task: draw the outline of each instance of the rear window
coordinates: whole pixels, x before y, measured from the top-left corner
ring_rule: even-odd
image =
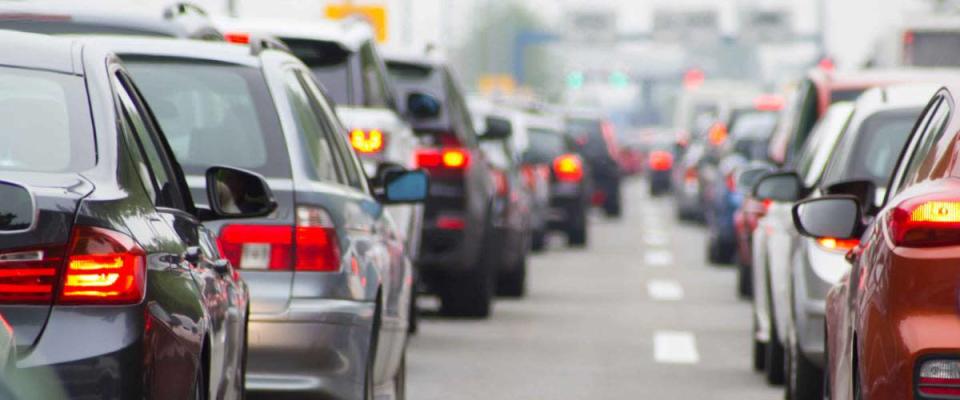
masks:
[[[287,177],[290,173],[290,167],[276,109],[259,69],[228,64],[172,59],[149,59],[125,57],[126,64],[155,115],[170,145],[185,171],[190,174],[203,174],[208,167],[214,165],[226,165],[253,170],[266,176]]]
[[[908,65],[927,67],[953,67],[960,66],[960,32],[918,32],[913,34],[913,39],[912,44],[905,44],[906,48],[905,60]]]
[[[567,121],[568,130],[580,146],[580,153],[589,159],[601,159],[609,156],[608,146],[604,137],[602,122],[596,119],[590,119],[574,118]]]
[[[293,53],[308,66],[316,78],[323,86],[329,96],[338,104],[353,104],[351,93],[351,74],[350,63],[353,53],[345,49],[337,43],[311,40],[283,39]]]
[[[855,89],[835,90],[830,93],[830,102],[831,104],[839,102],[851,102],[857,100],[861,94],[865,91],[865,87],[864,89]]]
[[[825,187],[835,183],[854,180],[870,180],[879,188],[884,188],[888,183],[890,175],[920,113],[921,109],[881,112],[868,118],[861,124],[856,132],[847,131],[832,157],[832,161],[828,167],[824,180]]]
[[[733,149],[736,153],[749,160],[763,160],[767,159],[769,147],[769,142],[778,121],[778,114],[774,112],[767,112],[754,111],[750,112],[739,113],[732,121],[730,129],[730,135],[733,141]]]
[[[528,162],[537,163],[548,163],[558,156],[563,154],[568,151],[565,137],[561,133],[542,129],[533,128],[528,131],[529,137],[529,144],[526,157]]]
[[[85,85],[82,78],[65,74],[0,67],[0,148],[0,171],[63,172],[76,172],[92,167],[96,162],[95,142]]]

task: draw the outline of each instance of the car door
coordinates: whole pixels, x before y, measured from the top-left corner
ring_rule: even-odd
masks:
[[[231,301],[229,286],[234,278],[228,269],[218,269],[219,252],[214,253],[211,244],[211,234],[192,213],[194,209],[184,177],[148,108],[129,77],[120,69],[114,73],[114,85],[117,91],[124,116],[153,177],[156,187],[157,218],[151,221],[153,228],[166,233],[172,239],[167,246],[178,268],[186,270],[196,287],[199,303],[203,309],[198,311],[199,322],[187,329],[197,344],[206,337],[209,353],[209,382],[214,383],[209,388],[217,399],[227,383],[233,384],[235,392],[238,386],[238,370],[242,364],[241,355],[244,314]],[[183,299],[170,298],[169,302]]]
[[[317,113],[330,142],[334,155],[339,160],[350,195],[342,197],[345,202],[353,205],[349,208],[360,210],[366,214],[365,218],[373,222],[373,228],[368,239],[371,247],[371,265],[378,269],[381,289],[381,329],[377,353],[378,358],[376,376],[381,379],[392,376],[403,354],[409,317],[409,298],[411,294],[412,268],[404,250],[404,241],[392,219],[370,194],[362,168],[357,157],[345,139],[344,129],[340,124],[333,109],[308,71],[293,69],[298,81],[306,90],[307,98]]]

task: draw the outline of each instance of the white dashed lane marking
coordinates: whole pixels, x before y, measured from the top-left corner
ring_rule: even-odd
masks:
[[[684,295],[684,291],[681,285],[677,281],[657,279],[658,280],[652,280],[647,283],[648,296],[649,295],[651,299],[658,301],[678,301],[683,299]]]
[[[670,266],[673,262],[673,256],[671,252],[666,250],[648,250],[644,252],[644,264],[647,266],[657,267],[664,266]]]
[[[654,335],[654,358],[656,362],[670,364],[695,364],[699,362],[699,355],[697,350],[695,337],[692,332],[678,331],[657,331]]]

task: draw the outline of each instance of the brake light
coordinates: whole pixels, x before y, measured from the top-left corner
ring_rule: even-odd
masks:
[[[416,157],[418,166],[424,168],[442,168],[461,169],[466,168],[469,161],[469,153],[462,149],[458,148],[448,148],[446,149],[422,149],[417,152]]]
[[[762,202],[763,213],[765,214],[768,213],[774,202],[770,199],[764,199]]]
[[[295,253],[296,257],[295,270],[300,271],[321,271],[325,272],[336,271],[340,270],[340,249],[334,222],[328,212],[322,208],[301,206],[297,208],[296,215],[297,222],[295,238],[296,249]]]
[[[784,104],[784,100],[782,96],[777,95],[773,94],[765,94],[758,97],[754,99],[754,105],[756,110],[761,111],[779,111],[783,108]]]
[[[385,138],[382,131],[375,129],[367,131],[360,129],[355,129],[350,132],[350,143],[355,150],[361,153],[378,153],[383,149],[385,142]]]
[[[828,250],[845,252],[851,250],[859,244],[859,239],[840,239],[825,237],[827,238],[817,238],[817,244],[822,248]]]
[[[649,167],[654,171],[667,171],[671,169],[673,165],[673,156],[670,152],[658,150],[650,153],[648,160]]]
[[[579,182],[583,177],[583,168],[581,159],[577,156],[573,154],[565,154],[554,159],[553,166],[555,175],[558,181],[567,182]]]
[[[501,197],[506,196],[509,190],[509,183],[508,179],[506,175],[503,171],[495,170],[492,172],[494,183],[495,191],[497,195]]]
[[[237,268],[249,270],[290,270],[292,266],[293,235],[291,226],[259,225],[227,225],[222,230],[217,240],[225,257]]]
[[[447,230],[462,230],[466,228],[466,223],[465,219],[461,217],[451,216],[441,216],[436,219],[435,224],[437,228]]]
[[[696,169],[692,167],[690,167],[684,171],[684,181],[688,183],[690,183],[697,180],[698,178],[698,173]]]
[[[0,303],[37,304],[51,302],[53,294],[53,286],[56,281],[57,270],[62,266],[65,246],[53,246],[42,248],[16,250],[0,254]]]
[[[537,175],[536,167],[527,165],[528,166],[523,166],[521,170],[524,184],[528,189],[535,189],[536,185]]]
[[[952,398],[960,396],[960,360],[952,359],[936,359],[923,362],[920,367],[919,378],[917,384],[917,389],[920,394],[925,397],[936,398]]]
[[[908,200],[893,209],[889,225],[891,235],[896,245],[907,247],[928,247],[954,245],[960,245],[960,201],[919,199],[917,200]]]
[[[709,143],[715,147],[722,145],[726,140],[728,136],[728,132],[726,124],[721,122],[717,122],[711,126],[708,132],[708,139]]]
[[[77,226],[73,231],[69,255],[66,264],[59,300],[60,304],[134,304],[142,301],[145,291],[145,252],[132,238],[121,233],[97,227]]]
[[[224,40],[227,42],[237,44],[250,44],[250,34],[241,32],[228,32],[224,34]]]

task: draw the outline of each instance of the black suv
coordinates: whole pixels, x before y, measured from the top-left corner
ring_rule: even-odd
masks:
[[[593,112],[570,112],[567,117],[567,129],[577,145],[578,152],[588,165],[592,174],[594,189],[592,201],[594,205],[600,206],[607,216],[618,217],[622,214],[621,184],[622,172],[618,157],[619,151],[616,144],[613,124]]]
[[[441,313],[448,315],[488,317],[491,309],[498,267],[489,257],[493,252],[493,232],[491,212],[496,191],[493,172],[480,145],[462,91],[449,66],[445,63],[430,61],[421,56],[386,55],[387,67],[406,102],[404,110],[421,142],[422,148],[417,154],[418,165],[430,172],[431,186],[424,212],[422,241],[418,262],[421,281],[441,297]]]

